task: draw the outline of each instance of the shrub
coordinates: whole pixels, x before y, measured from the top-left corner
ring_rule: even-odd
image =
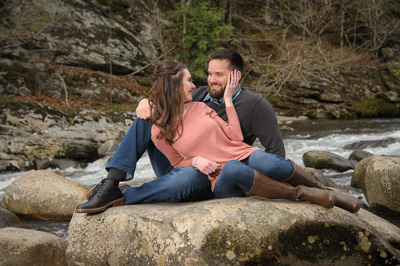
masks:
[[[374,98],[372,99],[367,99],[360,103],[355,106],[355,111],[359,117],[395,117],[400,115],[400,110],[395,104],[384,101],[386,100]]]

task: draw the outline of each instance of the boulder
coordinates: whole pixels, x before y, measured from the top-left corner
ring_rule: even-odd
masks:
[[[350,154],[348,159],[351,160],[358,162],[359,162],[364,159],[368,157],[374,156],[375,155],[366,151],[360,150],[359,149],[354,151]]]
[[[16,214],[21,214],[36,218],[53,219],[70,219],[74,212],[75,208],[78,204],[86,201],[86,194],[88,189],[77,183],[48,170],[38,170],[25,173],[14,180],[7,189],[3,198],[3,204],[6,209]]]
[[[33,230],[8,227],[4,228],[0,228],[0,265],[50,265],[55,266],[62,265],[66,265],[65,252],[67,245],[66,241],[52,234]]]
[[[360,176],[360,184],[367,201],[371,207],[376,207],[378,208],[383,207],[395,212],[400,213],[400,158],[396,157],[391,157],[375,156],[367,159],[370,159],[364,162],[361,166],[356,168],[356,175]]]
[[[305,167],[304,169],[315,179],[327,187],[334,187],[336,186],[334,182],[332,182],[330,178],[324,175],[321,171],[314,168]]]
[[[360,149],[380,147],[387,147],[392,144],[399,142],[400,142],[400,139],[396,138],[388,138],[386,139],[378,140],[374,140],[362,141],[346,145],[342,148],[347,149]]]
[[[367,223],[374,227],[384,238],[386,240],[390,243],[398,250],[400,250],[400,240],[399,227],[376,215],[368,211],[361,208],[358,213],[358,216]]]
[[[32,135],[24,131],[18,129],[12,126],[0,125],[0,171],[22,171],[30,169],[33,167],[27,156],[23,152],[27,139],[31,138]]]
[[[258,197],[216,199],[207,201],[187,203],[162,203],[129,205],[110,208],[104,212],[94,215],[75,213],[69,225],[69,243],[66,253],[68,265],[245,265],[269,265],[273,264],[288,265],[322,265],[326,264],[363,265],[396,264],[400,263],[398,251],[371,225],[363,217],[368,216],[370,212],[364,211],[354,214],[338,208],[328,209],[305,202],[295,202],[283,200],[270,200]],[[393,244],[400,244],[400,228],[378,219],[376,223],[385,223],[380,228],[392,230]]]
[[[19,217],[13,213],[1,207],[0,208],[0,228],[11,226],[19,223],[20,221]]]
[[[364,179],[366,175],[366,170],[369,163],[373,157],[367,157],[359,162],[356,166],[353,172],[351,180],[351,186],[357,188],[361,188],[361,184],[364,183]]]
[[[330,152],[322,151],[309,151],[304,153],[302,157],[304,165],[307,167],[310,167],[318,169],[330,169],[335,170],[340,172],[344,172],[350,169],[354,169],[355,164],[339,155]]]

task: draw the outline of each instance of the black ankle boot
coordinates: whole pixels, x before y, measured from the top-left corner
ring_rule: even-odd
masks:
[[[106,179],[112,179],[120,181],[124,181],[126,178],[127,173],[122,170],[115,168],[110,168],[107,176]],[[90,189],[87,194],[87,199],[90,200],[98,191],[104,181],[103,179],[100,183]]]
[[[120,205],[124,203],[122,194],[118,186],[119,181],[111,178],[106,178],[101,181],[97,190],[97,193],[93,195],[90,200],[85,203],[78,205],[75,211],[79,213],[90,213],[99,212],[103,211],[109,207],[114,207]]]
[[[87,192],[86,199],[89,200],[97,193],[100,187],[104,181],[103,179],[100,183],[94,186]],[[118,187],[120,190],[122,194],[123,197],[126,190],[126,189],[130,187],[128,184],[122,183],[123,184],[119,184]]]

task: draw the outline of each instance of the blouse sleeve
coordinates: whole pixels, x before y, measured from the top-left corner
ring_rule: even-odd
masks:
[[[188,166],[188,167],[192,167],[192,165],[193,157],[188,160],[187,160],[183,157],[174,149],[172,145],[170,145],[165,142],[165,138],[157,139],[157,136],[160,131],[158,127],[154,125],[153,124],[152,129],[151,138],[156,147],[165,155],[170,162],[173,167],[176,168]]]
[[[240,123],[238,116],[234,107],[228,107],[227,106],[226,111],[228,118],[228,122],[226,122],[221,118],[219,116],[216,111],[212,109],[207,106],[207,108],[209,108],[210,113],[210,117],[214,119],[220,126],[220,127],[224,133],[230,140],[235,141],[243,141],[243,135],[241,130]]]

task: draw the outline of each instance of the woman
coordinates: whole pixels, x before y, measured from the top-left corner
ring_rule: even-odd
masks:
[[[199,102],[192,102],[192,90],[196,88],[192,82],[190,73],[185,65],[168,60],[159,63],[155,71],[156,80],[151,90],[150,100],[154,112],[152,118],[154,124],[152,128],[152,139],[157,148],[164,153],[174,167],[192,166],[208,176],[211,182],[214,195],[218,198],[253,195],[279,199],[304,200],[329,208],[336,205],[352,212],[357,212],[360,207],[358,200],[327,189],[321,184],[313,179],[304,169],[289,161],[246,144],[242,142],[243,138],[238,117],[232,102],[232,96],[236,92],[240,75],[236,70],[231,72],[223,97],[229,122],[226,122],[219,117],[216,112],[203,103]]]

